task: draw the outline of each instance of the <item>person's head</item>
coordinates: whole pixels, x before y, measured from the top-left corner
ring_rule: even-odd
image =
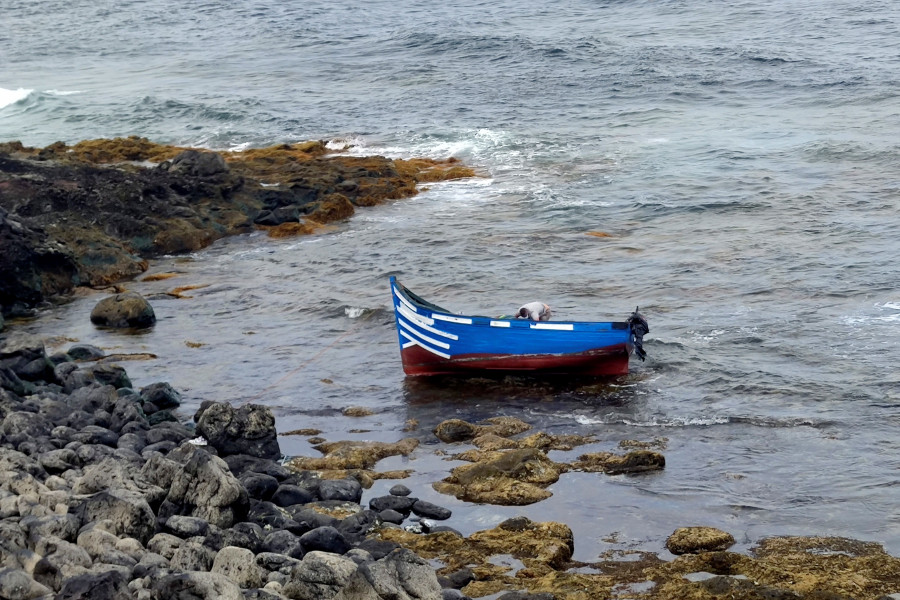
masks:
[[[529,316],[528,310],[523,307],[519,309],[516,315],[516,317],[524,318]]]

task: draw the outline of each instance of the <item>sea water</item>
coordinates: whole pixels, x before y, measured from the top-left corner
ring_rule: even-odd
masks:
[[[896,511],[900,448],[900,287],[896,264],[900,175],[899,6],[886,1],[572,1],[526,6],[514,2],[354,3],[340,2],[111,2],[6,0],[0,30],[0,140],[35,146],[133,134],[168,143],[230,150],[320,138],[359,155],[457,157],[481,173],[474,179],[435,184],[414,198],[363,210],[323,235],[281,241],[255,234],[224,240],[195,255],[156,260],[150,272],[178,271],[178,279],[128,284],[150,298],[160,322],[140,337],[95,330],[87,318],[98,296],[80,298],[16,328],[46,336],[51,349],[75,339],[122,353],[152,353],[156,359],[124,363],[137,387],[164,379],[184,393],[187,412],[206,399],[268,404],[276,413],[280,431],[315,426],[329,439],[395,440],[413,434],[424,442],[411,457],[384,460],[378,468],[413,468],[417,495],[455,510],[452,526],[469,533],[518,514],[565,521],[576,530],[576,557],[588,561],[613,545],[658,550],[675,527],[708,524],[730,531],[744,548],[770,534],[839,535],[878,541],[900,553],[900,519]],[[393,273],[417,294],[457,312],[500,315],[534,299],[548,303],[565,320],[623,320],[638,304],[650,323],[647,363],[634,361],[626,379],[594,385],[553,385],[524,381],[430,383],[403,379],[387,284]],[[549,500],[523,508],[466,504],[429,489],[458,463],[436,456],[431,428],[445,418],[480,419],[498,415],[514,415],[549,433],[593,434],[595,443],[550,457],[571,462],[580,452],[619,451],[619,440],[664,442],[665,471],[644,476],[563,475]],[[315,454],[304,438],[281,437],[286,454]],[[352,405],[371,409],[370,417],[348,418],[340,413]],[[163,295],[177,285],[201,285],[181,298]]]

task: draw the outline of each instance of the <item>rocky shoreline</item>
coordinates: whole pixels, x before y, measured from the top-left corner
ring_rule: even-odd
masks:
[[[515,518],[465,537],[457,532],[450,510],[418,499],[414,490],[397,483],[388,494],[363,500],[374,479],[402,479],[406,473],[374,471],[381,458],[423,451],[414,436],[392,444],[310,439],[322,456],[282,457],[274,415],[264,405],[205,402],[192,414],[182,412],[179,392],[163,381],[134,390],[126,371],[100,348],[79,344],[49,356],[41,340],[4,339],[0,333],[0,600],[101,598],[166,599],[460,599],[547,600],[608,598],[873,599],[900,598],[900,561],[877,544],[839,538],[773,538],[760,541],[750,555],[728,551],[735,541],[729,533],[707,527],[679,527],[666,540],[674,560],[635,550],[619,550],[588,564],[572,559],[577,537],[568,524]],[[152,256],[195,250],[222,236],[265,228],[274,236],[310,233],[348,216],[357,208],[415,194],[420,183],[474,174],[453,161],[399,161],[336,155],[320,141],[231,154],[155,145],[138,137],[32,149],[13,143],[0,145],[0,315],[18,317],[83,285],[103,286],[141,274]],[[549,486],[569,470],[632,477],[665,468],[664,440],[622,444],[623,453],[589,453],[570,463],[554,462],[548,452],[572,449],[591,440],[530,431],[531,425],[508,416],[477,423],[449,419],[433,430],[436,452],[466,462],[432,484],[437,491],[470,503],[525,505],[547,498]],[[136,311],[144,321],[113,323],[117,308],[91,317],[104,326],[148,326],[149,313]],[[314,430],[281,433],[316,436]]]
[[[204,402],[193,415],[181,414],[179,392],[163,381],[134,390],[126,372],[95,347],[80,344],[48,357],[41,341],[0,342],[0,598],[12,600],[77,598],[155,600],[171,599],[351,600],[499,598],[505,600],[547,600],[607,598],[882,599],[898,597],[900,561],[875,544],[837,538],[774,538],[762,541],[751,556],[728,551],[735,539],[724,531],[702,527],[678,528],[666,542],[675,559],[670,561],[639,551],[613,553],[592,564],[572,560],[576,537],[569,525],[517,517],[465,537],[453,528],[450,510],[420,500],[401,483],[363,504],[364,489],[375,478],[401,478],[404,474],[368,472],[382,457],[413,452],[418,443],[319,442],[320,457],[296,457],[284,463],[271,410],[261,405]],[[553,466],[545,454],[551,448],[570,448],[583,440],[540,433],[526,435],[528,424],[504,416],[477,425],[454,419],[440,423],[433,434],[447,446],[477,446],[456,456],[472,462],[435,486],[464,483],[508,490],[479,500],[510,504],[539,501],[542,496],[523,496],[568,468],[615,474],[661,468],[661,454],[642,447],[619,457],[608,453],[583,455],[574,464]]]
[[[44,148],[28,148],[17,142],[0,143],[0,294],[0,315],[26,315],[33,307],[65,296],[78,286],[104,286],[135,277],[147,270],[148,260],[156,256],[196,251],[223,237],[264,228],[273,236],[309,234],[350,216],[359,208],[416,195],[424,183],[475,176],[475,172],[454,159],[440,160],[350,156],[319,141],[234,152],[216,152],[156,144],[145,139],[133,137],[81,142],[70,147],[60,142]]]

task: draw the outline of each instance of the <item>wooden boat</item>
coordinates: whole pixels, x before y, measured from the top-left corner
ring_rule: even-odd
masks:
[[[635,353],[644,361],[643,335],[649,331],[646,321],[637,310],[624,322],[579,322],[569,321],[537,322],[512,318],[458,315],[424,300],[409,290],[392,276],[390,280],[396,324],[404,372],[410,376],[448,375],[475,375],[487,372],[505,372],[540,375],[615,376],[628,374],[630,354]]]

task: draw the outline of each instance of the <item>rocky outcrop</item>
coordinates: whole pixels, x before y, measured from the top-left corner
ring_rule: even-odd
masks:
[[[0,598],[92,598],[161,600],[175,597],[221,599],[331,598],[352,584],[345,597],[441,598],[437,575],[427,563],[410,554],[390,555],[397,545],[370,539],[382,523],[375,511],[361,507],[362,487],[355,478],[323,480],[311,472],[292,472],[281,466],[274,419],[269,408],[249,404],[237,409],[218,403],[203,403],[195,427],[174,418],[181,397],[166,383],[150,384],[138,393],[125,385],[127,374],[113,379],[120,387],[101,380],[95,350],[78,346],[56,358],[61,363],[55,368],[39,342],[25,340],[0,346]],[[421,510],[440,515],[440,508],[422,503]],[[164,412],[173,419],[153,419]]]
[[[473,176],[473,172],[453,161],[393,160],[382,157],[331,156],[323,143],[315,142],[223,153],[154,144],[143,138],[85,141],[70,147],[60,142],[42,149],[28,148],[17,142],[0,143],[0,284],[0,314],[19,313],[81,285],[100,286],[134,277],[147,269],[149,257],[195,251],[224,236],[250,231],[256,227],[281,228],[277,232],[310,233],[323,224],[349,217],[356,208],[416,195],[419,182]]]

